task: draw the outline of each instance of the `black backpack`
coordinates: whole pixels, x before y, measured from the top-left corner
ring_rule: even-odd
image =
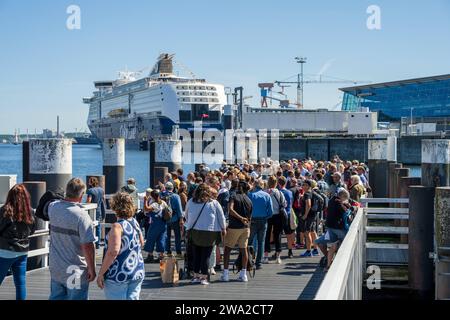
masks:
[[[312,192],[312,196],[311,211],[315,213],[317,213],[322,212],[325,208],[325,198],[327,198],[321,195],[317,190],[313,190]]]
[[[251,277],[255,277],[256,269],[256,260],[255,251],[253,247],[254,246],[248,246],[247,250],[248,254],[247,270],[249,273]],[[242,255],[240,251],[239,254],[233,265],[233,273],[241,272],[242,268]],[[236,269],[238,271],[235,271],[235,267]]]
[[[36,209],[35,216],[45,221],[49,221],[48,210],[48,205],[53,202],[58,200],[62,200],[64,199],[64,195],[62,193],[49,190],[40,198],[39,203]]]

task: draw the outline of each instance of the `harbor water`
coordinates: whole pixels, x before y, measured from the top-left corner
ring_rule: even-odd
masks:
[[[72,160],[73,166],[72,171],[74,177],[80,177],[85,179],[86,175],[95,174],[102,174],[102,151],[100,145],[81,145],[73,144],[73,151]],[[125,174],[126,178],[131,177],[136,178],[138,190],[145,190],[149,185],[149,153],[144,151],[135,150],[131,149],[127,149],[125,155]],[[0,144],[0,174],[17,174],[17,181],[22,183],[22,145],[4,144]],[[193,171],[195,167],[194,164],[183,164],[183,168],[186,172]],[[210,168],[217,168],[220,164],[212,164]]]
[[[85,178],[88,174],[102,174],[102,151],[100,146],[96,145],[75,145],[73,147],[73,176]],[[134,177],[137,181],[137,186],[139,190],[145,190],[149,184],[149,153],[144,151],[126,149],[125,172],[126,177]],[[22,145],[0,144],[0,174],[17,174],[18,178],[18,182],[22,182]],[[421,176],[420,166],[411,166],[410,176]],[[183,164],[183,169],[187,172],[194,170],[194,164]],[[217,168],[219,164],[212,164],[210,168]]]

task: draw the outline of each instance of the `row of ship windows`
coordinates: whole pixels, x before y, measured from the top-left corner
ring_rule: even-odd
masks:
[[[178,101],[187,102],[214,102],[218,103],[220,101],[216,98],[178,98]]]
[[[177,95],[184,95],[184,96],[188,95],[192,95],[207,96],[217,96],[217,93],[215,92],[193,92],[185,91],[187,92],[182,91],[181,92],[177,92]]]
[[[216,88],[211,86],[192,86],[178,85],[177,87],[176,85],[176,89],[187,90],[209,90],[216,91]]]

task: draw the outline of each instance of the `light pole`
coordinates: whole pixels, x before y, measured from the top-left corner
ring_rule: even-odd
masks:
[[[412,128],[413,122],[413,109],[415,108],[411,107],[410,110],[410,133],[412,133],[412,129],[414,128]]]
[[[303,108],[303,91],[304,79],[303,68],[303,64],[306,63],[307,58],[305,57],[295,57],[295,59],[300,65],[300,74],[298,74],[297,85],[297,104],[299,108]]]

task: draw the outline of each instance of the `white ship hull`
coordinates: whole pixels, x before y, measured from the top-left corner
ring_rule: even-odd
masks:
[[[192,122],[202,120],[206,125],[220,128],[222,122],[223,108],[226,102],[224,86],[219,84],[211,84],[201,79],[192,79],[175,76],[172,72],[172,56],[162,54],[152,72],[149,76],[138,80],[134,79],[133,73],[126,73],[121,75],[121,79],[114,81],[98,81],[94,83],[98,90],[91,97],[83,99],[84,103],[89,104],[88,126],[93,134],[100,139],[113,138],[123,138],[138,143],[148,140],[157,135],[170,134],[174,125],[181,127],[192,127]]]

